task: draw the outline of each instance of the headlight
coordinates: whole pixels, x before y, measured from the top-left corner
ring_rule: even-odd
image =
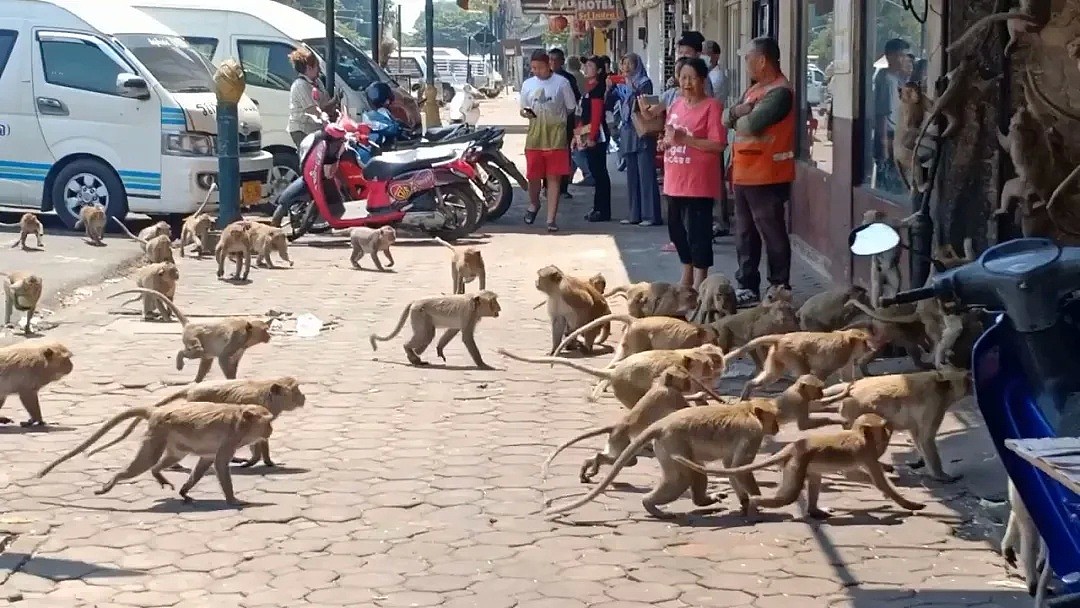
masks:
[[[169,155],[194,156],[215,156],[215,138],[209,135],[187,132],[176,133],[164,135],[162,153]]]

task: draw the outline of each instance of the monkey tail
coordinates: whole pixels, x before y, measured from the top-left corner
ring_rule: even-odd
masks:
[[[907,315],[899,315],[892,317],[882,315],[865,304],[857,300],[851,299],[844,305],[854,307],[875,320],[891,323],[911,323],[919,320],[919,316],[916,311]]]
[[[762,461],[733,468],[709,468],[678,454],[672,455],[673,460],[699,473],[708,475],[731,476],[759,470],[776,464],[785,462],[792,457],[796,449],[796,443],[790,443],[775,454]]]
[[[160,292],[155,290],[139,287],[129,289],[119,292],[108,297],[107,299],[114,298],[123,295],[134,293],[141,293],[151,295],[156,297],[163,302],[166,307],[177,317],[183,327],[187,326],[189,321],[186,317],[170,299]]]
[[[570,342],[582,334],[595,328],[609,323],[613,321],[618,321],[623,323],[628,326],[632,324],[635,320],[631,315],[611,313],[600,317],[590,322],[575,330],[565,337],[563,341],[552,354],[552,356],[558,356]]]
[[[115,216],[110,217],[121,229],[126,235],[144,245],[146,245],[147,241],[142,239],[128,229],[124,222]]]
[[[826,405],[831,404],[844,399],[851,395],[850,394],[855,382],[846,382],[826,388],[821,399],[816,400],[819,404]],[[830,393],[836,386],[840,386],[843,388],[833,394],[824,394],[825,393]]]
[[[728,403],[705,381],[697,376],[697,375],[687,371],[687,373],[691,380],[701,388],[703,392],[721,404],[727,405]]]
[[[625,285],[621,286],[618,286],[614,288],[603,294],[603,296],[605,299],[615,295],[620,295],[627,299],[628,296],[627,291],[630,286]]]
[[[513,354],[501,348],[497,348],[496,352],[511,359],[524,362],[541,364],[546,363],[558,363],[585,373],[603,380],[611,380],[611,372],[590,367],[569,359],[557,357],[541,357],[531,358]]]
[[[762,347],[773,347],[783,336],[783,334],[774,334],[759,337],[752,340],[742,346],[735,349],[724,355],[724,363],[725,367],[744,354],[755,350]]]
[[[377,350],[377,341],[388,341],[396,337],[403,327],[408,316],[412,308],[412,303],[408,303],[405,307],[400,317],[396,326],[389,335],[382,337],[375,334],[371,334],[369,339],[373,350]]]
[[[555,458],[559,454],[567,448],[581,441],[610,432],[615,428],[613,424],[603,427],[587,431],[565,442],[556,448],[544,462],[542,468],[542,478],[546,478],[549,465]]]
[[[140,419],[135,419],[128,426],[119,437],[86,453],[88,457],[105,450],[121,442],[131,434],[140,423]],[[151,406],[151,408],[157,408],[185,397],[188,393],[188,389],[182,389],[171,394],[160,400]]]
[[[195,217],[202,213],[207,205],[212,194],[216,191],[217,187],[216,180],[208,190],[206,194],[202,203],[190,217]]]
[[[1015,19],[1026,21],[1030,23],[1038,23],[1038,20],[1026,13],[1013,11],[992,14],[984,17],[968,28],[962,36],[947,47],[946,52],[951,55],[960,49],[964,48],[982,32],[983,28],[996,22],[1007,21]]]
[[[84,222],[81,218],[74,224],[73,229],[75,230],[79,230],[83,229],[84,223]]]
[[[140,419],[148,419],[153,411],[153,407],[137,406],[128,409],[114,416],[105,423],[86,440],[44,468],[36,474],[36,478],[42,478],[57,466],[84,451],[111,430],[125,420],[133,418]]]
[[[435,236],[432,240],[448,248],[452,251],[456,251],[456,249],[453,245],[439,237]]]
[[[590,493],[578,500],[568,505],[548,510],[545,515],[554,515],[564,513],[576,509],[593,500],[603,492],[615,479],[623,467],[646,446],[663,433],[664,421],[660,420],[651,425],[637,437],[626,447],[615,462],[607,475]]]

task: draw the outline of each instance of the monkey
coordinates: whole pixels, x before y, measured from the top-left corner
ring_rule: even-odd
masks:
[[[723,373],[723,353],[714,345],[704,345],[696,348],[672,350],[652,350],[628,356],[609,369],[597,369],[565,358],[553,357],[523,357],[500,348],[495,351],[514,360],[538,364],[559,363],[610,383],[614,396],[628,409],[632,408],[650,388],[655,378],[670,366],[680,365],[694,375],[711,380]],[[595,401],[602,385],[598,384],[593,390],[590,399]]]
[[[13,248],[19,246],[24,250],[29,250],[26,241],[31,234],[35,235],[37,249],[42,250],[44,249],[42,238],[44,232],[42,224],[35,214],[31,213],[24,213],[20,218],[19,222],[15,223],[0,223],[1,227],[18,227],[20,232],[18,239],[12,242],[11,247]]]
[[[199,259],[210,250],[207,238],[215,218],[203,212],[211,196],[216,191],[217,187],[216,181],[210,186],[202,204],[189,216],[183,222],[178,246],[181,257],[185,257],[185,248],[193,242],[196,246],[196,254]]]
[[[140,243],[142,249],[151,263],[167,261],[173,261],[171,249],[171,229],[167,223],[163,221],[157,222],[143,229],[137,234],[132,233],[120,218],[110,217],[121,229],[126,235]],[[167,253],[161,249],[161,242],[168,244]]]
[[[850,377],[854,378],[854,364],[861,356],[877,347],[876,338],[869,330],[858,328],[831,332],[798,332],[760,337],[750,341],[746,345],[731,351],[725,355],[725,365],[749,351],[763,347],[769,348],[759,374],[745,383],[740,398],[745,400],[755,388],[773,383],[789,371],[799,375],[812,374],[823,380],[847,367]]]
[[[866,303],[870,302],[867,290],[861,286],[849,285],[849,286],[833,288],[810,297],[799,308],[796,313],[800,330],[805,331],[816,331],[821,332],[838,330],[854,320],[858,313],[853,311],[846,305],[849,300],[855,300]]]
[[[721,317],[737,314],[737,300],[734,289],[727,277],[722,274],[711,274],[698,286],[698,305],[690,315],[689,320],[696,323],[712,323]]]
[[[253,251],[256,255],[256,265],[260,267],[275,268],[271,259],[270,254],[275,251],[292,268],[293,263],[288,254],[288,240],[282,229],[258,222],[250,222],[250,232]]]
[[[547,308],[551,326],[551,347],[549,355],[555,352],[564,336],[592,320],[611,313],[610,308],[602,293],[598,291],[587,281],[564,274],[560,269],[554,266],[547,266],[537,271],[536,289],[547,295]],[[591,354],[593,345],[602,330],[597,328],[582,334],[584,354]]]
[[[10,325],[14,309],[25,313],[24,335],[32,335],[32,329],[31,322],[42,294],[43,282],[39,276],[28,272],[17,271],[8,273],[0,273],[5,294],[5,306],[4,325]]]
[[[1051,144],[1045,129],[1033,112],[1026,105],[1020,104],[1011,117],[1007,134],[995,131],[999,145],[1007,152],[1012,162],[1018,178],[1025,185],[1029,185],[1043,203],[1049,203],[1053,192],[1053,185],[1061,181],[1057,166],[1047,160],[1047,155],[1051,153]]]
[[[774,301],[763,301],[758,305],[721,318],[713,323],[718,332],[718,345],[725,351],[741,346],[758,337],[798,331],[799,327],[797,312],[789,301],[781,298]],[[759,370],[763,362],[765,353],[764,349],[760,351],[752,350],[747,354]]]
[[[444,349],[460,331],[461,339],[478,369],[493,369],[483,361],[475,340],[475,331],[480,320],[485,317],[497,318],[501,310],[497,294],[488,290],[471,295],[461,294],[420,299],[407,304],[392,332],[384,338],[372,333],[369,339],[373,350],[377,350],[377,342],[390,340],[397,336],[408,318],[414,334],[403,347],[410,364],[417,366],[429,365],[419,357],[435,337],[436,328],[445,328],[436,345],[436,355],[445,362]]]
[[[603,434],[608,433],[608,439],[604,450],[585,460],[579,472],[579,478],[582,483],[588,483],[599,471],[601,464],[612,464],[634,438],[652,423],[673,412],[691,406],[683,394],[692,389],[692,381],[686,369],[680,366],[674,365],[667,368],[656,377],[649,389],[622,418],[618,423],[587,431],[562,444],[556,448],[543,464],[542,474],[546,479],[548,467],[557,455],[567,448],[583,440]],[[631,458],[625,466],[634,466],[637,458]]]
[[[199,359],[200,363],[194,382],[201,382],[209,372],[215,357],[227,380],[235,380],[239,363],[247,349],[270,341],[269,325],[264,321],[259,319],[239,317],[229,318],[213,322],[199,323],[192,323],[167,296],[151,289],[135,288],[119,292],[110,297],[131,293],[142,293],[152,295],[171,310],[181,324],[182,328],[181,340],[183,348],[178,351],[175,357],[176,369],[182,371],[186,359]]]
[[[629,355],[650,350],[659,350],[693,348],[706,344],[715,344],[719,334],[714,327],[707,325],[696,325],[674,317],[656,316],[637,318],[630,315],[610,314],[594,320],[570,333],[557,348],[552,356],[558,356],[566,346],[579,335],[597,326],[615,321],[623,322],[627,326],[612,359],[606,367],[610,368]]]
[[[384,226],[377,229],[366,227],[357,227],[346,230],[335,230],[331,233],[338,236],[349,236],[352,251],[350,261],[354,268],[361,269],[359,262],[365,254],[370,255],[374,264],[379,271],[385,271],[377,253],[382,252],[387,258],[388,262],[387,267],[393,267],[395,262],[390,252],[390,248],[396,241],[396,230],[391,226]]]
[[[436,242],[450,249],[453,253],[451,265],[452,286],[454,294],[464,294],[466,284],[478,279],[480,291],[484,291],[486,287],[486,273],[484,260],[478,247],[468,247],[458,248],[442,239],[435,236]]]
[[[180,275],[177,266],[170,262],[161,262],[140,267],[135,274],[135,284],[140,288],[161,294],[171,302],[175,297],[176,287]],[[171,321],[172,314],[169,308],[165,305],[154,295],[147,291],[141,291],[142,295],[122,303],[122,306],[142,298],[143,310],[143,321],[150,321],[154,318],[155,310],[160,319],[167,322]],[[114,294],[111,298],[121,294]]]
[[[1002,21],[1006,22],[1008,34],[1008,40],[1003,51],[1005,57],[1011,56],[1022,35],[1030,33],[1037,34],[1045,27],[1050,18],[1051,6],[1051,0],[1021,0],[1019,10],[996,13],[983,17],[970,26],[959,38],[947,47],[947,54],[952,55],[958,50],[968,47],[973,40],[985,40],[989,35],[989,26]]]
[[[215,257],[218,265],[217,276],[220,280],[224,275],[224,265],[227,257],[236,260],[236,269],[231,278],[236,281],[247,281],[250,272],[253,247],[252,240],[252,223],[247,221],[237,221],[230,224],[223,229],[215,250]]]
[[[107,218],[105,208],[99,204],[89,204],[81,207],[79,214],[79,219],[74,226],[75,230],[84,229],[87,238],[91,244],[98,246],[104,245],[103,240],[107,222]]]
[[[812,403],[818,401],[823,397],[824,383],[821,379],[812,374],[805,374],[798,377],[792,385],[780,393],[774,400],[778,409],[778,419],[781,424],[794,420],[799,430],[806,430],[830,424],[832,420],[822,419],[813,419],[810,415],[810,407]]]
[[[232,380],[208,384],[196,384],[174,392],[157,402],[151,407],[157,408],[179,401],[260,405],[269,410],[275,420],[281,413],[304,407],[307,398],[300,388],[296,379],[290,376],[257,380]],[[268,441],[261,440],[251,444],[251,456],[248,460],[238,459],[242,463],[241,468],[253,466],[261,457],[266,466],[271,467],[277,466],[270,458]],[[140,419],[136,418],[119,437],[102,446],[88,452],[87,457],[96,454],[124,440],[138,426]]]
[[[597,273],[586,279],[586,280],[598,294],[604,294],[607,290],[607,284],[606,279],[602,273]],[[604,324],[601,328],[600,334],[598,336],[594,345],[599,345],[606,342],[610,335],[610,324]]]
[[[948,408],[954,403],[972,392],[971,374],[963,370],[947,369],[875,376],[833,386],[826,389],[820,404],[838,403],[840,416],[849,424],[863,413],[874,413],[885,419],[894,430],[902,430],[910,433],[923,462],[933,478],[944,483],[956,482],[962,477],[945,474],[936,442],[936,435]]]
[[[930,104],[919,83],[909,82],[901,85],[899,93],[899,119],[896,125],[893,146],[894,163],[905,186],[909,191],[914,189],[922,193],[925,180],[921,159],[918,160],[919,150],[915,148],[915,138],[922,125]]]
[[[85,441],[38,472],[35,477],[42,478],[57,466],[84,451],[120,423],[127,419],[147,420],[147,430],[140,447],[130,464],[93,493],[99,496],[108,493],[117,483],[134,478],[148,471],[162,487],[175,488],[160,472],[176,464],[189,454],[195,454],[200,458],[178,493],[185,503],[193,502],[188,493],[213,464],[227,504],[238,507],[243,504],[234,496],[229,464],[236,450],[257,441],[268,439],[272,432],[273,415],[261,405],[194,402],[183,402],[157,408],[150,406],[133,407],[112,417]]]
[[[651,316],[664,316],[684,318],[698,307],[698,292],[690,287],[661,282],[640,282],[624,286],[617,287],[603,294],[605,299],[615,295],[621,295],[626,298],[628,312],[631,317],[639,318]]]
[[[888,297],[895,296],[901,288],[901,274],[900,269],[901,251],[899,246],[888,251],[873,255],[871,259],[871,267],[870,278],[871,286],[869,300],[870,306],[879,307],[882,297]],[[883,223],[898,231],[904,228],[908,228],[917,219],[917,214],[913,214],[899,221],[891,219],[882,210],[868,210],[864,213],[862,225],[866,225],[874,223]]]
[[[693,502],[698,506],[712,506],[720,499],[707,494],[707,477],[673,459],[680,455],[691,461],[706,461],[721,460],[728,466],[740,466],[752,462],[765,435],[772,436],[779,432],[776,405],[764,399],[727,404],[713,404],[677,410],[649,425],[621,453],[606,476],[589,494],[570,504],[547,511],[548,516],[571,511],[595,499],[612,483],[622,469],[650,443],[661,468],[661,479],[651,492],[642,499],[642,505],[650,515],[659,519],[670,519],[675,516],[658,508],[680,498],[687,489],[691,490]],[[761,493],[751,472],[734,477],[732,486],[741,504],[748,504],[750,494],[756,496]],[[699,383],[704,390],[712,391],[703,383]]]
[[[933,345],[926,333],[926,329],[921,320],[915,319],[909,322],[886,322],[873,318],[864,311],[871,310],[861,301],[853,300],[844,305],[863,312],[864,317],[841,328],[845,329],[864,328],[879,338],[878,347],[867,354],[857,362],[857,366],[863,376],[871,376],[868,366],[883,352],[888,345],[892,344],[904,349],[915,366],[924,370],[933,369],[933,365],[923,361],[923,354],[933,352]],[[878,310],[895,310],[905,314],[915,310],[915,305],[903,304]]]
[[[875,414],[864,414],[854,421],[851,429],[808,434],[788,444],[774,455],[762,461],[742,466],[714,469],[702,466],[681,454],[673,455],[675,461],[699,474],[716,475],[735,475],[748,473],[777,464],[783,464],[783,477],[775,497],[750,496],[742,506],[744,516],[755,516],[759,507],[778,508],[792,504],[797,500],[805,483],[807,494],[807,514],[813,519],[827,519],[831,514],[820,508],[818,502],[824,474],[860,470],[869,475],[872,484],[903,509],[910,511],[920,511],[927,505],[908,500],[901,495],[885,475],[879,460],[887,448],[891,434],[885,420]]]
[[[72,352],[61,343],[32,340],[0,348],[0,407],[4,404],[6,397],[13,394],[18,395],[29,416],[27,421],[20,423],[22,427],[42,426],[46,425],[41,413],[39,391],[47,385],[66,377],[73,369]],[[13,422],[10,418],[0,416],[0,423],[9,424]]]
[[[1005,531],[1001,541],[1001,554],[1011,566],[1016,567],[1018,561],[1028,588],[1029,595],[1037,597],[1046,585],[1042,579],[1049,579],[1048,572],[1053,572],[1046,560],[1046,546],[1014,483],[1008,479],[1008,496],[1010,511]],[[1036,601],[1037,606],[1044,605]],[[1040,562],[1042,569],[1040,573]]]

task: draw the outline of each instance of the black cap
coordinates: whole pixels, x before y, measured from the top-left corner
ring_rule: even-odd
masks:
[[[686,46],[692,48],[699,53],[702,51],[703,44],[705,40],[704,36],[699,32],[695,31],[684,31],[675,46]]]

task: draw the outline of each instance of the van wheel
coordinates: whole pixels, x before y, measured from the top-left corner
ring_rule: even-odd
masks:
[[[56,176],[52,186],[51,199],[54,212],[69,230],[73,230],[83,206],[94,204],[104,206],[107,216],[124,220],[128,209],[126,195],[121,182],[114,172],[102,162],[91,159],[79,159],[65,166]]]

